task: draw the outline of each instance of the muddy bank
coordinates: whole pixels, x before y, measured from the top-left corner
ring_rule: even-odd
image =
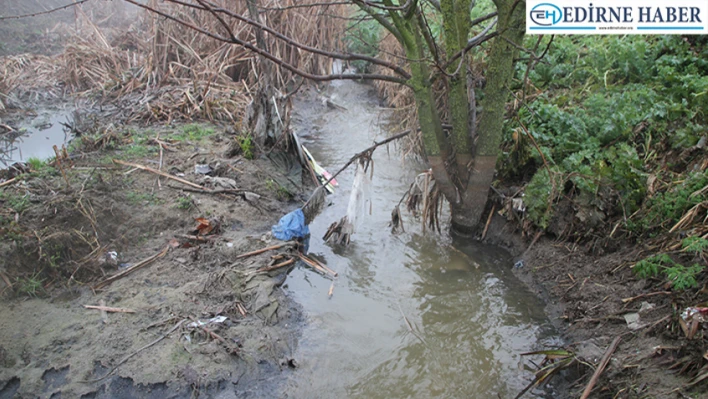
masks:
[[[298,341],[301,311],[280,288],[288,268],[259,273],[281,249],[238,260],[237,255],[274,244],[266,234],[281,215],[295,207],[303,181],[289,185],[284,173],[267,158],[249,160],[243,155],[234,155],[234,135],[214,126],[193,125],[149,130],[129,129],[83,139],[83,145],[72,152],[72,159],[62,159],[62,167],[35,163],[33,170],[0,189],[1,222],[0,263],[2,301],[0,333],[0,397],[83,397],[87,398],[140,397],[265,397],[280,383],[280,374],[296,364],[288,361]],[[114,161],[145,165],[207,188],[213,192],[194,192],[186,185]],[[99,288],[98,283],[147,259],[153,261],[125,277]],[[83,305],[102,305],[135,313],[108,313],[87,309]],[[193,326],[217,318],[211,324]]]
[[[622,337],[608,365],[592,392],[591,398],[705,398],[705,382],[690,386],[692,376],[701,366],[706,349],[704,340],[699,334],[696,339],[688,340],[679,325],[678,318],[684,307],[707,301],[708,293],[705,288],[695,296],[677,292],[654,281],[637,278],[630,268],[646,248],[628,243],[614,243],[614,250],[604,250],[542,237],[532,245],[533,237],[521,237],[514,224],[496,215],[490,226],[487,241],[510,249],[517,262],[513,272],[546,302],[545,310],[556,327],[561,331],[570,350],[596,367],[615,337]],[[579,397],[589,381],[594,370],[587,368],[580,368],[585,377],[570,382],[569,390],[571,397]]]

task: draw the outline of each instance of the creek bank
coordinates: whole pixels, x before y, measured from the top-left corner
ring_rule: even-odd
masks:
[[[265,397],[274,395],[283,375],[296,363],[290,360],[302,326],[301,310],[279,287],[285,281],[286,267],[263,273],[256,271],[270,263],[277,250],[236,261],[237,255],[274,244],[266,233],[279,217],[295,207],[294,199],[302,200],[303,184],[284,187],[287,177],[268,159],[247,160],[243,155],[233,155],[234,134],[209,125],[189,125],[171,128],[140,129],[132,128],[86,137],[61,165],[35,164],[32,171],[0,189],[1,224],[0,263],[2,301],[0,333],[0,397],[66,397],[99,398],[128,397]],[[115,163],[111,160],[148,166],[214,190],[194,193],[187,186],[144,171]],[[169,248],[165,253],[143,268],[98,290],[96,283]],[[100,305],[131,310],[135,313],[109,313],[105,319],[98,310],[85,309],[83,305]],[[195,322],[221,317],[227,319],[201,328],[188,327]],[[217,192],[235,185],[244,195]],[[205,223],[214,229],[210,234],[199,227]]]
[[[496,214],[490,225],[486,241],[509,249],[521,267],[513,267],[514,273],[545,302],[548,317],[562,334],[570,350],[596,366],[615,337],[621,336],[621,340],[608,365],[596,385],[590,398],[647,398],[706,397],[700,385],[692,388],[686,387],[691,378],[685,372],[700,366],[702,354],[706,352],[703,339],[688,340],[678,325],[678,316],[684,307],[708,299],[705,289],[692,298],[635,276],[631,269],[643,247],[626,243],[614,243],[615,250],[607,252],[542,236],[532,245],[533,237],[521,237],[517,225]],[[592,370],[586,370],[586,376],[576,381],[569,387],[570,397],[579,397],[592,375]]]

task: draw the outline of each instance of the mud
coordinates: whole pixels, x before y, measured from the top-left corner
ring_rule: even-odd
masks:
[[[62,174],[49,166],[2,189],[0,205],[3,211],[0,272],[8,281],[1,281],[0,334],[0,397],[60,398],[264,397],[275,391],[298,339],[301,311],[280,289],[286,269],[263,274],[254,272],[269,263],[272,252],[235,262],[236,255],[273,244],[264,232],[296,204],[272,183],[282,174],[267,159],[251,160],[224,157],[234,137],[222,129],[202,140],[183,139],[182,127],[157,131],[134,131],[132,137],[121,135],[117,149],[88,153],[77,151],[72,168],[65,162],[68,185]],[[109,162],[113,157],[158,168],[159,147],[147,139],[158,134],[174,152],[162,149],[162,169],[196,182],[207,179],[195,172],[195,164],[210,164],[218,177],[235,180],[238,188],[261,197],[184,192],[182,184]],[[167,255],[98,291],[91,288],[95,283],[163,250],[169,248]],[[200,216],[220,226],[220,231],[203,242],[184,238],[193,234]],[[206,326],[224,342],[200,328],[187,327],[193,321],[209,319],[224,315],[226,322]],[[85,309],[83,305],[101,305],[132,310],[136,313],[108,313],[106,321],[98,310]],[[139,350],[172,330],[180,322],[180,326],[153,346]],[[119,255],[115,262],[108,253],[113,251]]]
[[[507,247],[524,266],[513,269],[515,274],[544,300],[548,316],[570,344],[568,348],[590,364],[597,365],[614,338],[621,335],[621,341],[610,362],[593,391],[591,398],[708,398],[704,385],[689,387],[689,382],[702,363],[702,357],[706,350],[704,338],[688,341],[678,325],[678,315],[684,307],[708,300],[708,292],[704,289],[695,296],[682,293],[654,294],[671,290],[654,281],[639,279],[631,272],[631,266],[645,255],[648,248],[627,242],[613,242],[611,247],[599,248],[552,240],[548,237],[541,237],[531,248],[532,237],[522,237],[513,223],[508,223],[503,217],[494,217],[486,241]],[[579,397],[594,370],[587,368],[581,371],[581,377],[569,388],[571,397]],[[638,313],[638,324],[631,328],[625,316]],[[650,295],[632,300],[627,299],[643,295]]]

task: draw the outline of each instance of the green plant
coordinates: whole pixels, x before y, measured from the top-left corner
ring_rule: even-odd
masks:
[[[40,278],[40,273],[38,272],[28,277],[18,279],[17,284],[19,293],[25,295],[32,297],[37,297],[40,292],[44,291],[42,284],[44,280]]]
[[[193,205],[192,200],[191,198],[187,197],[178,197],[176,201],[177,202],[176,207],[179,209],[183,210],[187,210],[191,209]]]
[[[250,134],[247,133],[236,137],[236,140],[239,146],[244,157],[245,158],[250,160],[254,159],[254,144],[252,138]]]
[[[200,125],[196,124],[190,124],[182,127],[180,132],[176,133],[173,137],[175,140],[184,141],[189,141],[196,142],[200,141],[205,138],[214,134],[214,129],[210,127],[204,127]]]
[[[641,278],[652,278],[663,274],[667,280],[671,282],[673,290],[681,291],[690,288],[695,288],[697,285],[696,277],[704,270],[705,267],[697,264],[687,267],[674,261],[668,254],[658,254],[646,258],[636,263],[633,270],[636,275]]]
[[[21,214],[29,208],[30,204],[29,197],[24,195],[19,195],[8,193],[0,192],[0,201],[4,202],[6,207],[10,208],[15,212]]]
[[[128,191],[126,194],[126,200],[131,203],[136,205],[141,204],[156,205],[161,203],[161,201],[155,194],[138,192],[132,191]]]
[[[39,171],[45,167],[48,166],[46,162],[46,161],[34,157],[30,157],[27,161],[27,163],[30,167],[31,170],[35,171]]]

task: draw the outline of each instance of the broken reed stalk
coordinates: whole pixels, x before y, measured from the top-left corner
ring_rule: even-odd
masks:
[[[106,279],[100,282],[93,287],[94,291],[100,289],[136,271],[148,265],[154,261],[166,255],[170,248],[169,244],[160,252],[141,261],[125,270]]]
[[[272,250],[278,249],[287,246],[291,245],[295,245],[296,243],[292,241],[288,241],[283,243],[274,245],[257,250],[245,253],[238,256],[234,259],[242,259],[248,257],[253,256]]]
[[[256,270],[258,272],[267,272],[285,267],[294,263],[296,259],[295,258],[291,258],[291,259],[285,261],[274,265],[272,266],[263,267]]]
[[[587,399],[598,380],[600,376],[606,367],[612,355],[615,351],[621,339],[621,335],[615,338],[604,354],[602,359],[600,363],[593,374],[580,399]]]
[[[370,157],[374,150],[380,146],[384,145],[401,138],[405,137],[409,135],[411,131],[409,129],[408,131],[392,136],[380,142],[375,142],[375,144],[360,152],[351,157],[349,161],[327,180],[323,183],[318,186],[308,200],[303,206],[304,209],[311,201],[317,191],[324,188],[342,172],[347,168],[355,161],[362,157],[366,156]]]

